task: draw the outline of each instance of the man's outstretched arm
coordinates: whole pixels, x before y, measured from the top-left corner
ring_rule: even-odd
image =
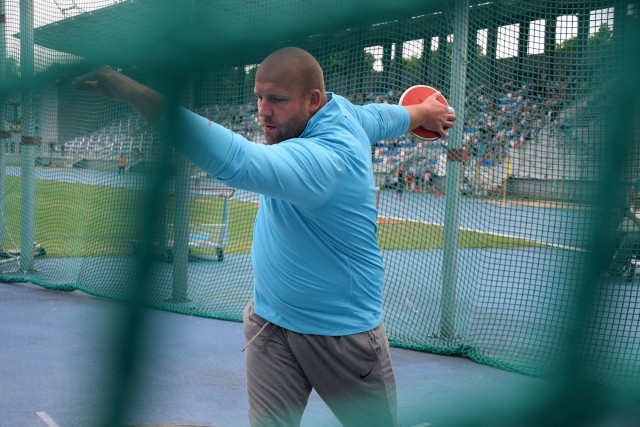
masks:
[[[92,92],[103,96],[109,99],[126,102],[150,124],[154,123],[163,111],[166,105],[166,100],[164,96],[150,88],[114,70],[107,68],[92,71],[76,78],[72,83],[73,88],[77,90]]]

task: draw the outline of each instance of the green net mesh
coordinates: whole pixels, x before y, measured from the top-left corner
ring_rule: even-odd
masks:
[[[424,141],[409,135],[372,146],[372,159],[378,188],[379,240],[385,262],[385,322],[393,346],[469,357],[481,363],[542,377],[578,365],[589,380],[639,391],[640,371],[640,257],[611,264],[622,232],[618,225],[639,172],[639,5],[625,1],[496,1],[488,2],[392,1],[150,1],[34,1],[31,13],[16,0],[3,3],[1,110],[0,240],[3,244],[0,281],[28,281],[53,289],[82,291],[115,300],[138,301],[154,308],[236,321],[252,293],[252,274],[249,255],[258,195],[227,187],[190,165],[164,143],[137,114],[124,105],[71,90],[70,78],[105,63],[175,98],[198,113],[258,142],[262,140],[252,88],[255,65],[278,46],[297,45],[315,54],[324,69],[327,88],[360,104],[375,102],[397,103],[406,87],[423,83],[441,90],[459,116],[455,127],[444,140]],[[402,192],[396,173],[401,164],[406,172]],[[460,149],[469,155],[461,162]]]

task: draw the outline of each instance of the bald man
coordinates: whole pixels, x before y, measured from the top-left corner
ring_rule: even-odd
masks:
[[[386,104],[354,105],[342,96],[325,91],[322,69],[313,56],[301,49],[290,47],[271,53],[257,68],[254,90],[258,105],[258,113],[267,144],[255,144],[221,126],[180,107],[170,106],[162,95],[112,70],[99,70],[75,79],[74,87],[127,102],[159,131],[180,135],[177,148],[198,167],[228,185],[260,194],[260,205],[255,222],[251,257],[254,274],[254,294],[243,315],[250,425],[254,427],[299,426],[310,393],[314,388],[344,426],[391,427],[398,425],[395,383],[382,311],[383,265],[377,238],[375,191],[370,144],[399,136],[421,125],[444,136],[457,117],[437,101],[438,92],[419,105],[407,107]]]

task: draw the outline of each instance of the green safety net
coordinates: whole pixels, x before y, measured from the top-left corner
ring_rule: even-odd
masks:
[[[71,89],[72,78],[97,66],[110,66],[157,89],[200,114],[258,142],[263,142],[252,87],[257,63],[276,48],[293,45],[310,50],[324,68],[327,89],[360,104],[379,102],[397,103],[405,88],[421,83],[439,89],[459,118],[445,139],[428,141],[409,135],[372,145],[373,170],[378,188],[378,236],[385,264],[384,319],[392,345],[434,353],[465,356],[481,363],[516,372],[550,378],[565,375],[637,394],[640,386],[640,276],[640,257],[611,265],[619,244],[627,199],[640,175],[639,44],[640,5],[625,1],[352,1],[275,0],[253,1],[33,1],[32,12],[15,0],[4,3],[0,99],[1,163],[0,281],[31,282],[51,289],[83,291],[98,296],[186,314],[237,321],[253,292],[250,253],[253,221],[258,207],[258,195],[227,187],[186,162],[128,106]]]

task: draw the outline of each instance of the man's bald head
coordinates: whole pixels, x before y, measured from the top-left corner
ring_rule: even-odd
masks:
[[[308,122],[327,102],[322,70],[315,58],[307,52],[299,48],[289,47],[276,51],[263,60],[256,73],[254,90],[258,103],[258,113],[265,135],[268,144],[275,144],[301,135]]]
[[[281,82],[283,79],[295,84],[304,94],[314,89],[320,90],[323,95],[325,94],[324,79],[321,67],[315,58],[305,50],[294,47],[285,47],[274,52],[265,58],[260,65],[256,73],[256,82]]]

